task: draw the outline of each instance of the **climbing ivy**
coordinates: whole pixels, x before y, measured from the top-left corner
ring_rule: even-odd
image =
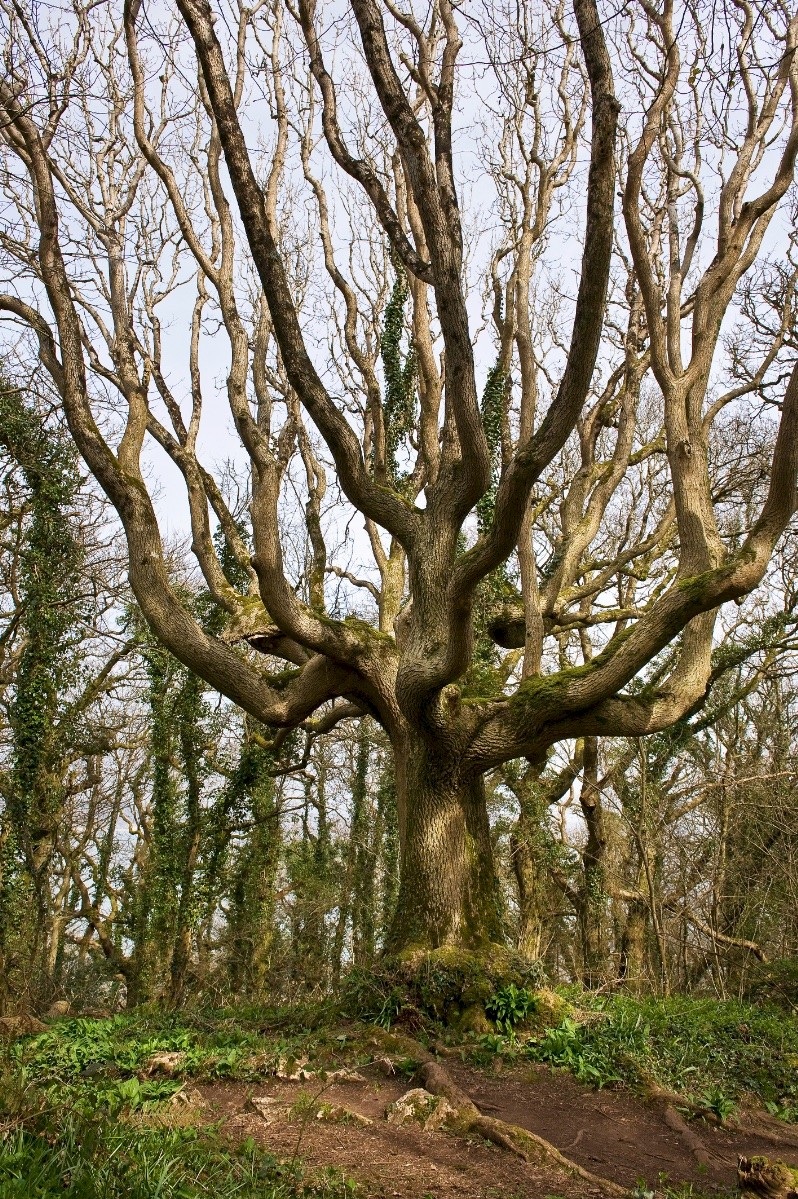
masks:
[[[29,940],[31,958],[27,969],[38,970],[46,936],[44,924],[49,906],[48,874],[64,799],[64,763],[75,734],[64,698],[80,676],[78,648],[83,635],[82,621],[86,606],[80,592],[85,558],[74,509],[81,481],[75,451],[69,439],[44,416],[34,398],[0,380],[0,447],[21,475],[24,531],[18,562],[19,632],[22,647],[12,689],[9,718],[12,741],[10,777],[6,785],[2,837],[4,861],[0,865],[0,936],[6,936],[15,903],[28,886],[33,888],[36,926]]]
[[[232,862],[226,882],[229,899],[227,918],[227,970],[231,991],[262,998],[266,991],[276,932],[274,918],[276,894],[276,875],[280,864],[282,845],[278,807],[275,794],[273,753],[253,738],[248,738],[242,747],[239,759],[225,790],[225,807],[241,821],[250,823],[249,834]]]
[[[404,355],[402,348],[405,325],[405,308],[409,293],[405,272],[397,259],[393,262],[395,277],[393,288],[385,310],[381,340],[381,355],[385,380],[384,415],[387,463],[390,479],[401,490],[407,479],[397,464],[397,452],[413,426],[415,406],[416,363],[412,345]]]
[[[480,535],[485,533],[492,522],[494,516],[496,495],[501,468],[501,440],[506,384],[506,375],[499,360],[489,371],[481,401],[481,416],[490,455],[491,469],[491,485],[477,503],[477,513],[478,529]]]
[[[163,994],[176,1003],[182,991],[191,948],[206,905],[200,882],[209,815],[204,786],[211,767],[208,750],[213,744],[211,713],[205,697],[207,685],[150,637],[149,632],[140,626],[141,652],[148,680],[149,748],[151,775],[151,812],[147,852],[138,875],[129,879],[128,934],[134,944],[133,1003]]]

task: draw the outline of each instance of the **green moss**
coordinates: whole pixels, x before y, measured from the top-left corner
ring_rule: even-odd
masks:
[[[247,594],[237,596],[239,606],[245,613],[249,614],[257,612],[262,612],[268,619],[268,613],[262,601],[259,597]]]
[[[600,654],[588,662],[577,666],[572,666],[548,675],[536,676],[523,681],[510,699],[511,706],[524,720],[547,719],[552,711],[562,710],[567,699],[570,685],[586,678],[612,661],[623,643],[632,633],[633,627],[625,630],[615,636]]]
[[[380,630],[363,619],[353,616],[347,616],[343,622],[348,627],[358,632],[362,632],[371,637],[384,643],[395,644],[395,640],[393,636]]]
[[[302,672],[301,668],[290,668],[283,671],[266,675],[266,680],[271,687],[277,690],[281,690],[285,688],[294,680],[300,676]]]
[[[353,971],[348,981],[350,1011],[361,1018],[378,1020],[383,1023],[388,1015],[391,1023],[409,1019],[417,1023],[420,1017],[454,1026],[464,1031],[463,1022],[474,1030],[478,1019],[481,1025],[486,1003],[496,990],[511,983],[522,986],[539,985],[542,973],[539,964],[525,960],[500,945],[488,943],[479,950],[469,950],[456,946],[446,946],[436,949],[408,948],[384,961],[378,969],[369,972]]]
[[[682,578],[677,583],[678,590],[691,598],[701,601],[710,585],[716,583],[721,572],[714,568],[699,574]]]
[[[551,710],[562,705],[571,683],[588,676],[595,668],[595,664],[591,662],[580,666],[568,668],[553,674],[533,677],[522,682],[510,700],[511,708],[527,719],[531,717],[546,717]]]

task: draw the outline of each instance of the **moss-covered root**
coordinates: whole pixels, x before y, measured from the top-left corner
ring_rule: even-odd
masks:
[[[606,1194],[628,1198],[629,1190],[612,1181],[593,1174],[562,1154],[554,1145],[530,1131],[494,1118],[483,1116],[470,1098],[438,1063],[426,1062],[419,1069],[416,1078],[432,1094],[443,1096],[457,1110],[457,1130],[477,1134],[526,1161],[550,1161],[599,1188]]]
[[[766,1199],[798,1199],[798,1169],[791,1167],[780,1161],[770,1163],[766,1157],[757,1156],[750,1159],[743,1157],[738,1158],[738,1178],[742,1195],[762,1197]]]

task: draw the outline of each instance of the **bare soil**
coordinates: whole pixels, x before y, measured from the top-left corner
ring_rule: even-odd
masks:
[[[544,1155],[530,1163],[479,1138],[386,1123],[385,1108],[412,1085],[402,1077],[385,1078],[371,1068],[363,1071],[366,1081],[294,1082],[271,1078],[259,1084],[219,1083],[198,1088],[205,1103],[202,1119],[221,1122],[224,1135],[238,1142],[249,1138],[282,1158],[300,1157],[308,1168],[333,1168],[363,1183],[369,1194],[382,1199],[583,1199],[604,1194],[600,1186],[587,1183]],[[689,1128],[701,1138],[709,1164],[699,1164],[688,1139],[667,1125],[663,1109],[619,1090],[592,1091],[565,1073],[532,1064],[491,1073],[447,1059],[445,1069],[484,1114],[528,1130],[544,1138],[580,1167],[631,1190],[642,1180],[652,1189],[690,1183],[700,1195],[731,1195],[738,1156],[760,1154],[798,1166],[798,1140],[794,1132],[772,1120],[768,1125],[769,1139],[734,1128],[717,1128],[694,1121]],[[315,1117],[317,1104],[343,1107],[373,1121],[370,1125]],[[273,1098],[266,1119],[248,1103],[253,1096]]]

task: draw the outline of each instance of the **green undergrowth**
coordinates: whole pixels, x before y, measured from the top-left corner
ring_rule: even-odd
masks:
[[[685,1107],[707,1108],[725,1121],[743,1104],[758,1103],[785,1121],[798,1121],[798,1020],[775,1007],[679,997],[666,999],[594,994],[571,988],[556,991],[498,978],[489,993],[466,962],[434,962],[415,974],[409,994],[396,976],[363,975],[350,980],[343,1003],[309,1008],[172,1013],[142,1011],[106,1019],[61,1019],[44,1032],[9,1043],[0,1052],[0,1197],[65,1195],[72,1199],[126,1196],[171,1197],[258,1195],[271,1199],[302,1195],[335,1198],[353,1193],[349,1184],[337,1177],[309,1178],[251,1147],[231,1148],[212,1127],[213,1112],[187,1113],[179,1107],[196,1083],[232,1081],[250,1083],[303,1067],[321,1080],[329,1068],[362,1066],[387,1054],[410,1076],[418,1043],[460,1045],[471,1062],[489,1069],[499,1057],[517,1064],[532,1061],[566,1069],[589,1086],[624,1085],[641,1093],[655,1085],[685,1097]],[[487,1032],[463,1029],[462,1015],[478,1009]],[[181,1109],[183,1120],[161,1120],[159,1115]],[[458,976],[469,988],[457,995]],[[458,1020],[435,1019],[435,1010]]]
[[[313,1053],[320,1064],[340,1058],[341,1040],[318,1019],[307,1021],[293,1013],[265,1028],[255,1012],[242,1023],[224,1012],[208,1018],[149,1013],[103,1019],[60,1020],[42,1033],[7,1044],[0,1055],[0,1199],[50,1199],[55,1196],[79,1199],[185,1199],[213,1194],[218,1199],[255,1196],[265,1199],[342,1199],[360,1192],[335,1172],[305,1175],[299,1162],[285,1164],[250,1143],[235,1148],[224,1141],[206,1108],[195,1112],[177,1101],[190,1095],[190,1082],[232,1079],[247,1081],[292,1068]]]
[[[318,1018],[305,1020],[300,1016],[267,1022],[255,1012],[237,1016],[220,1013],[206,1015],[172,1014],[153,1011],[102,1019],[77,1018],[55,1022],[46,1032],[14,1042],[7,1051],[7,1063],[34,1083],[52,1082],[78,1089],[87,1086],[92,1090],[139,1074],[170,1074],[170,1084],[153,1083],[178,1087],[184,1079],[211,1081],[228,1078],[240,1081],[256,1080],[313,1054],[323,1062],[334,1059],[339,1042]],[[165,1055],[173,1055],[165,1067],[157,1061]]]
[[[496,1054],[511,1060],[531,1060],[570,1070],[581,1082],[598,1087],[614,1083],[644,1091],[654,1085],[684,1096],[686,1101],[713,1112],[722,1122],[731,1116],[741,1103],[753,1102],[766,1108],[771,1114],[789,1122],[798,1121],[798,1021],[774,1007],[682,997],[664,998],[596,995],[571,988],[558,992],[570,1011],[546,1029],[524,1029],[529,1016],[518,1019],[510,1029],[505,1026],[476,1040],[471,1059],[486,1065]],[[515,1011],[520,1012],[522,1001],[515,999]]]
[[[336,1174],[305,1176],[299,1163],[281,1163],[272,1155],[258,1150],[252,1141],[236,1148],[226,1144],[211,1130],[134,1127],[117,1120],[82,1117],[71,1111],[56,1121],[51,1114],[6,1131],[0,1139],[0,1199],[151,1199],[192,1199],[213,1194],[216,1199],[342,1199],[358,1195],[357,1187]]]
[[[353,1193],[337,1178],[306,1184],[298,1167],[289,1170],[254,1148],[234,1149],[222,1143],[204,1115],[197,1114],[193,1126],[173,1127],[171,1115],[180,1092],[193,1082],[224,1080],[254,1081],[279,1069],[290,1071],[314,1051],[320,1060],[332,1057],[338,1042],[327,1043],[327,1032],[317,1012],[308,1020],[303,1012],[183,1015],[147,1011],[105,1019],[60,1019],[43,1032],[6,1044],[0,1056],[0,1198],[67,1196],[82,1199],[135,1197],[182,1199],[213,1193],[220,1199],[235,1195],[282,1199],[299,1195],[336,1197]]]
[[[497,945],[479,953],[449,947],[431,951],[410,951],[398,957],[388,958],[371,969],[353,969],[345,981],[342,998],[343,1009],[354,1018],[371,1021],[387,1029],[398,1023],[408,1030],[424,1031],[437,1024],[463,1031],[488,1029],[490,1022],[486,1009],[495,995],[514,987],[517,993],[539,987],[545,978],[539,963],[529,962]]]

